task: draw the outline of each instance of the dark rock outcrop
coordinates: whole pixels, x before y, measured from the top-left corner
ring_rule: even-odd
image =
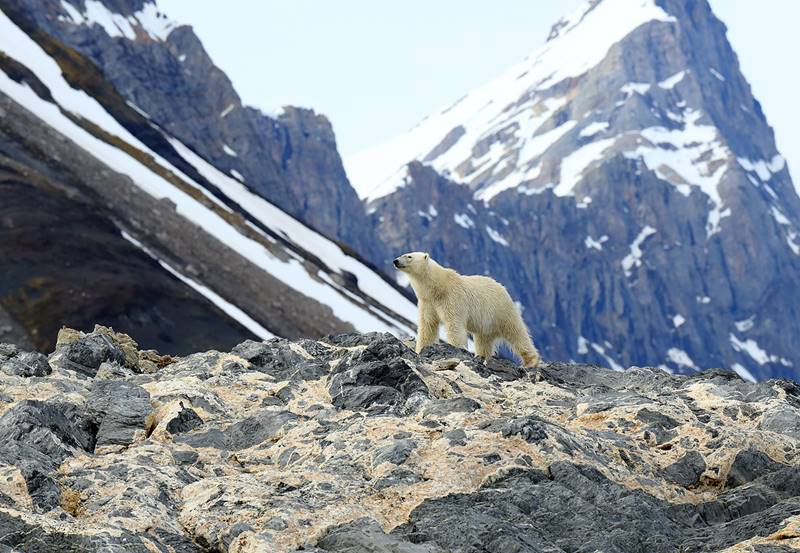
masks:
[[[604,551],[620,553],[715,552],[736,546],[756,551],[800,545],[800,442],[792,434],[757,428],[767,413],[800,414],[791,382],[750,383],[720,369],[684,378],[649,367],[618,372],[581,364],[550,363],[529,372],[496,358],[486,363],[465,351],[438,345],[418,356],[409,344],[387,334],[347,334],[316,340],[244,342],[229,352],[210,351],[168,360],[151,351],[138,351],[127,336],[100,327],[88,335],[62,328],[51,374],[32,378],[0,373],[3,412],[0,421],[0,548],[37,551],[144,551],[213,552],[426,553],[505,551],[526,552]],[[124,361],[102,361],[96,374],[71,369],[59,360],[71,345],[104,334],[104,354],[81,357],[87,368],[118,349]],[[374,389],[385,402],[349,402],[345,399],[368,398]],[[3,356],[19,353],[16,347],[1,346]],[[144,372],[148,361],[162,366]]]

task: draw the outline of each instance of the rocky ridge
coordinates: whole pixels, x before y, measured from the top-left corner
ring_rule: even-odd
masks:
[[[129,336],[99,326],[87,333],[63,328],[51,355],[24,352],[8,343],[0,348],[0,543],[9,550],[44,551],[239,552],[280,551],[421,553],[462,552],[780,552],[800,548],[800,387],[789,381],[746,382],[734,373],[714,370],[691,376],[673,376],[659,369],[633,367],[622,373],[584,364],[544,363],[531,372],[498,358],[485,363],[466,352],[440,343],[416,355],[407,342],[388,334],[344,334],[320,339],[245,341],[228,352],[209,351],[176,358],[141,350]]]

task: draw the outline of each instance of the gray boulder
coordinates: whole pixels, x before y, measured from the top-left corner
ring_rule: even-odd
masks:
[[[140,386],[124,381],[96,380],[86,405],[87,418],[97,429],[95,446],[122,445],[131,445],[139,434],[143,436],[147,420],[153,411],[150,401],[150,394]]]

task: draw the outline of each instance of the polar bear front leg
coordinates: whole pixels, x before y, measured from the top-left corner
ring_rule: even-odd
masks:
[[[467,332],[465,323],[458,321],[450,321],[445,324],[445,329],[447,342],[452,345],[463,349],[467,349]]]
[[[439,326],[439,319],[434,309],[420,300],[418,308],[419,312],[418,329],[415,352],[418,353],[425,347],[433,344],[437,339]]]
[[[477,334],[474,335],[475,345],[475,352],[476,356],[484,358],[486,360],[490,359],[494,353],[494,348],[495,338],[491,336]]]

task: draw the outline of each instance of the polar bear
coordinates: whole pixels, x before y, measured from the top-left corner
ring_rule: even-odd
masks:
[[[519,312],[504,286],[489,277],[481,276],[464,276],[451,269],[442,267],[425,252],[411,252],[397,257],[393,262],[394,266],[407,275],[418,299],[419,320],[416,353],[437,340],[440,323],[444,325],[447,342],[458,347],[467,348],[467,333],[473,334],[476,355],[486,359],[492,356],[496,340],[506,341],[527,367],[536,367],[540,358]]]

